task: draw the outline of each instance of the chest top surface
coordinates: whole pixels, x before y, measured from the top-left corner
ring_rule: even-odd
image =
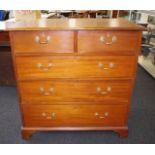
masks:
[[[46,19],[36,20],[22,21],[6,22],[6,29],[4,29],[8,31],[21,30],[136,30],[141,31],[145,30],[145,28],[141,26],[135,24],[126,20],[119,18],[117,19]]]

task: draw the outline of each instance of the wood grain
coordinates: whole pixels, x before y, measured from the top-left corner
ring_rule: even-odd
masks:
[[[80,77],[85,78],[94,78],[98,77],[102,79],[107,78],[130,78],[134,75],[135,57],[122,56],[118,57],[111,56],[107,57],[89,56],[90,57],[74,56],[76,57],[70,56],[60,56],[62,57],[50,56],[46,57],[46,56],[39,57],[35,56],[37,57],[16,57],[16,63],[18,80],[42,79],[47,78],[76,78]],[[39,69],[36,65],[41,64],[44,66],[43,69]],[[109,68],[109,66],[112,62],[115,66],[113,68]],[[49,70],[48,67],[49,63],[50,64],[54,65]],[[98,66],[103,63],[103,68]]]
[[[13,32],[14,52],[17,53],[44,53],[73,53],[74,51],[74,32],[70,31],[35,31],[25,32],[21,31],[23,32]],[[36,42],[36,37],[39,37],[39,42]],[[50,37],[50,39],[48,43],[47,38]]]
[[[112,130],[116,132],[122,137],[128,136],[128,116],[136,73],[137,60],[141,42],[141,31],[145,30],[144,28],[122,19],[57,19],[55,20],[18,21],[5,24],[10,33],[12,49],[12,54],[14,62],[14,67],[16,74],[17,85],[20,102],[20,108],[22,119],[22,135],[24,139],[28,139],[34,131],[43,131],[82,130]],[[51,40],[46,42],[49,35]],[[39,41],[36,41],[36,36],[39,37]],[[102,35],[102,43],[99,39]],[[114,41],[112,42],[112,37]]]
[[[116,105],[118,106],[110,105],[112,106],[106,105],[79,105],[81,106],[75,105],[34,105],[36,106],[30,105],[23,105],[24,119],[24,125],[28,127],[68,127],[66,126],[74,127],[78,127],[82,126],[84,127],[105,126],[125,126],[127,123],[127,106],[123,105]],[[54,114],[55,112],[55,116],[51,118],[53,112]],[[99,113],[99,116],[95,116],[95,113]],[[108,116],[105,116],[105,113],[108,113]],[[47,114],[45,115],[47,116],[43,116],[43,113]]]
[[[135,51],[135,47],[137,46],[138,41],[139,41],[137,36],[141,33],[140,32],[128,31],[90,31],[92,32],[86,31],[79,31],[78,34],[78,51],[80,54],[84,54],[88,53],[90,54],[95,53],[105,55],[127,55],[136,55],[134,54],[138,51]],[[116,42],[112,43],[112,38],[115,37],[116,37]],[[104,37],[105,41],[103,42],[100,41],[101,36],[102,37]],[[110,44],[105,44],[108,43]]]
[[[108,102],[110,104],[115,104],[119,103],[117,102],[128,103],[131,95],[131,82],[127,81],[92,81],[93,82],[87,81],[73,81],[69,80],[71,81],[37,81],[21,82],[19,83],[20,87],[21,97],[23,105],[24,104],[63,104],[69,104],[69,102],[74,102],[74,104],[103,104]]]
[[[122,31],[127,30],[143,31],[147,29],[145,28],[122,18],[114,19],[92,19],[84,18],[82,19],[47,19],[37,20],[22,20],[14,22],[6,22],[6,30],[11,31],[19,31],[24,30],[22,31],[39,30],[124,30]]]

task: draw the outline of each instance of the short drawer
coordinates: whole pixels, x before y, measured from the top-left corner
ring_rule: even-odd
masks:
[[[87,57],[74,57],[70,56],[66,57],[63,56],[59,57],[48,57],[42,56],[44,57],[16,57],[16,64],[18,79],[21,80],[41,79],[46,78],[83,78],[81,79],[88,78],[100,78],[104,80],[104,79],[108,78],[132,78],[135,72],[136,58],[131,56],[121,56],[97,57],[93,56]]]
[[[64,101],[64,104],[68,104],[70,102],[76,102],[79,104],[88,103],[88,102],[93,104],[95,103],[99,104],[103,104],[108,102],[110,104],[116,104],[117,102],[128,103],[131,93],[131,88],[132,84],[131,81],[70,81],[47,81],[43,80],[45,81],[39,81],[21,82],[19,83],[22,102],[22,103],[27,104],[39,104],[37,103],[44,104],[60,104]]]
[[[134,55],[137,51],[137,46],[139,46],[139,32],[125,31],[79,31],[78,34],[78,53],[83,54],[87,54],[87,53],[91,54],[96,53],[106,55]]]
[[[16,34],[13,35],[14,51],[16,53],[43,53],[47,52],[52,53],[73,53],[74,51],[74,35],[73,31],[22,31],[18,32],[12,32]]]
[[[109,126],[122,126],[127,125],[127,106],[123,105],[110,105],[112,106],[106,105],[96,105],[79,105],[81,106],[75,105],[64,105],[66,106],[58,105],[23,105],[22,108],[24,119],[24,126],[31,127],[93,127],[102,126],[100,127]]]

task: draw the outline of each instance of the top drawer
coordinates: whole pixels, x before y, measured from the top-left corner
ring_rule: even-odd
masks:
[[[74,51],[74,32],[72,31],[22,31],[20,32],[13,32],[14,34],[13,33],[14,50],[15,53],[34,53],[38,52],[42,53],[44,52],[57,53],[73,53]]]
[[[93,53],[91,54],[96,53],[106,55],[134,55],[140,43],[139,42],[139,38],[140,34],[139,32],[121,31],[79,31],[78,36],[78,52],[82,54]]]

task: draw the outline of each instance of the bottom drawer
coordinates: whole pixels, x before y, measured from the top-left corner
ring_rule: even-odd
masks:
[[[111,126],[123,126],[127,124],[127,115],[128,107],[125,105],[22,105],[23,112],[24,116],[24,126],[31,127],[82,127]]]

